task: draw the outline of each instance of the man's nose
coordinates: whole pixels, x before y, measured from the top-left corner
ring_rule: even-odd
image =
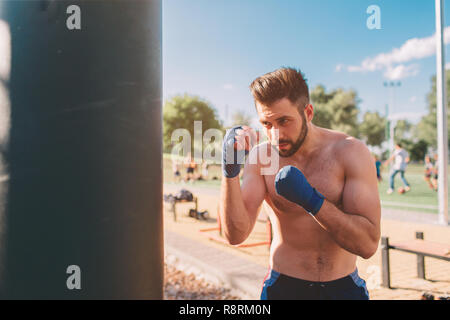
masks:
[[[277,141],[282,140],[284,136],[284,134],[280,129],[276,127],[272,127],[270,131],[270,133],[272,140]]]

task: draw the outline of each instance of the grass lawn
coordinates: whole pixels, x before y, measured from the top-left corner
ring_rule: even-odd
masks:
[[[379,192],[383,207],[416,211],[437,213],[438,199],[438,194],[429,188],[427,183],[423,180],[423,165],[413,164],[408,166],[405,176],[411,186],[411,190],[404,194],[400,194],[396,191],[402,184],[399,173],[396,177],[395,182],[395,192],[388,196],[386,192],[389,186],[389,172],[387,168],[382,171],[383,180],[379,185]],[[192,185],[216,188],[220,187],[221,165],[213,165],[209,167],[209,178],[216,177],[219,180],[196,181]],[[175,182],[172,170],[170,154],[164,154],[164,183],[173,183]],[[182,167],[181,172],[183,178],[186,173],[186,169]],[[184,187],[190,188],[189,184]]]
[[[210,186],[220,188],[220,180],[222,173],[220,165],[212,165],[208,167],[209,175],[209,180],[203,181],[195,181],[193,184],[197,186]],[[171,154],[164,154],[163,159],[163,167],[164,183],[175,183],[175,179],[172,170]],[[180,170],[182,179],[186,176],[186,168],[181,168]],[[217,177],[217,180],[211,180],[213,177]],[[198,168],[196,174],[199,172]]]
[[[398,194],[397,189],[403,184],[398,173],[395,179],[395,192],[390,195],[386,193],[389,187],[389,172],[387,168],[382,172],[383,180],[379,185],[380,197],[384,207],[400,208],[404,209],[438,213],[438,193],[429,188],[428,184],[424,179],[424,169],[422,165],[412,164],[407,167],[405,175],[406,180],[408,181],[411,187],[410,191],[404,194]]]

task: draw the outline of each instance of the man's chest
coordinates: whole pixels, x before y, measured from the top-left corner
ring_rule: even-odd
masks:
[[[345,182],[345,177],[342,165],[330,157],[324,156],[314,160],[306,161],[300,163],[291,161],[285,159],[281,159],[280,164],[280,169],[287,165],[291,165],[296,167],[303,173],[310,184],[314,188],[324,195],[328,201],[339,207],[342,201],[341,200]],[[285,199],[277,194],[275,188],[275,179],[276,175],[268,175],[264,177],[268,193],[269,199],[277,209],[284,212],[298,209],[298,206]]]

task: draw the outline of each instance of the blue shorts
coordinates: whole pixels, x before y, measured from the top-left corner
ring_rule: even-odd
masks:
[[[343,278],[327,282],[313,282],[291,277],[272,270],[270,271],[264,282],[261,294],[261,300],[369,300],[369,294],[366,287],[366,282],[360,278],[357,269],[353,273]]]

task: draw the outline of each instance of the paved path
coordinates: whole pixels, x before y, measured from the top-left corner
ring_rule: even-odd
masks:
[[[437,213],[427,213],[415,211],[407,211],[403,210],[386,208],[382,208],[382,219],[397,220],[397,221],[412,222],[422,223],[426,224],[439,225],[439,217]]]

